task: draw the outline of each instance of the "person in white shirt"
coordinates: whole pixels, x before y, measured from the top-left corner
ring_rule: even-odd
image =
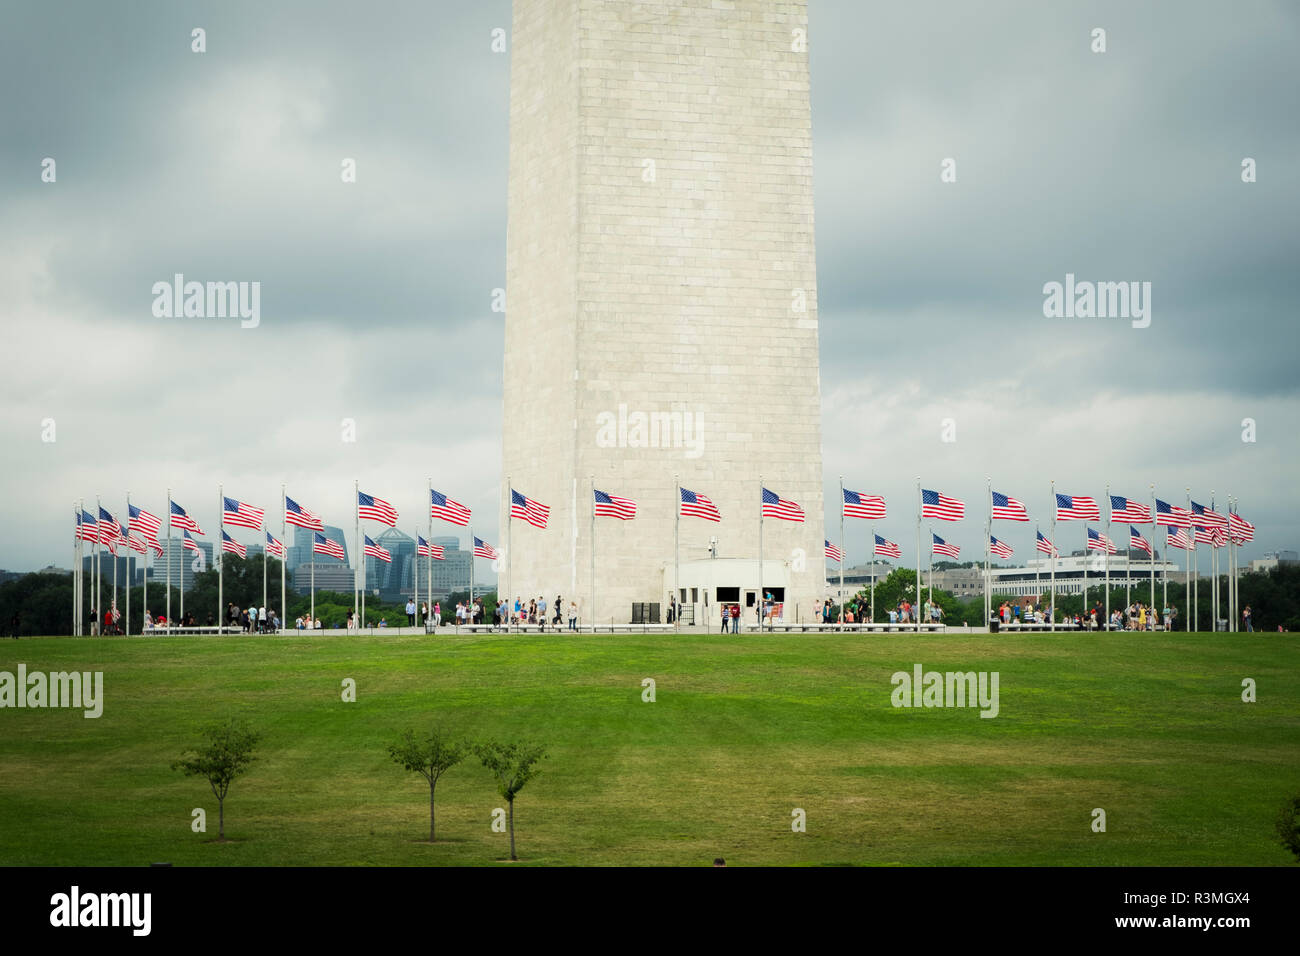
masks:
[[[257,625],[259,632],[266,632],[267,628],[267,609],[263,606],[259,606],[257,610]]]

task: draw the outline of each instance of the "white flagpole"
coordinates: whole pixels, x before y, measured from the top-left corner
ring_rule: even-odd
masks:
[[[844,588],[845,540],[844,530],[845,526],[844,489],[843,478],[841,474],[840,481],[840,546],[841,558],[839,564],[839,599],[837,603],[840,609],[840,624],[843,620]],[[874,539],[872,543],[874,551]]]
[[[470,623],[473,624],[474,593],[475,571],[475,566],[476,560],[474,554],[473,537],[473,530],[471,526],[469,529],[470,539],[470,586],[469,601]],[[430,561],[433,556],[430,553]]]
[[[142,635],[143,633],[143,615],[148,612],[148,594],[147,590],[149,563],[149,557],[151,549],[146,541],[146,548],[143,561],[144,567],[142,575]]]
[[[81,510],[75,510],[74,539],[73,586],[72,608],[73,620],[71,634],[76,637],[79,633],[78,628],[79,615],[78,598],[80,567],[80,558],[79,551],[81,536]],[[74,510],[78,506],[74,500]]]
[[[1199,557],[1196,546],[1195,526],[1188,527],[1189,544],[1191,551],[1189,562],[1189,570],[1187,580],[1187,592],[1188,632],[1194,631],[1199,625],[1197,610],[1198,596],[1198,588],[1193,588],[1191,566],[1195,564],[1195,572],[1199,577]],[[1190,487],[1186,487],[1187,511],[1191,515],[1191,508]]]
[[[219,484],[218,500],[219,514],[219,532],[214,553],[214,560],[217,565],[219,576],[218,609],[217,620],[219,631],[222,634],[225,610],[223,591],[224,553],[224,503],[223,486]]]
[[[590,536],[590,594],[591,598],[588,616],[591,620],[593,633],[595,632],[596,609],[596,546],[595,521],[594,475],[590,475],[589,480],[592,506]],[[678,512],[678,522],[679,520],[680,508]]]
[[[432,483],[431,475],[428,479],[428,490],[427,501],[429,505],[428,530],[428,541],[430,552],[426,557],[426,570],[427,574],[426,585],[427,601],[431,615],[434,602],[432,594],[432,566],[433,556],[431,551],[432,547],[432,530],[433,526],[432,503]],[[473,535],[471,529],[471,561],[473,561]],[[498,604],[501,596],[498,593]],[[434,622],[435,627],[440,622]]]
[[[1220,614],[1219,605],[1219,586],[1218,547],[1212,540],[1211,545],[1211,563],[1212,593],[1211,602],[1212,612],[1211,631],[1215,633]],[[1211,511],[1215,506],[1215,491],[1211,489]],[[1210,536],[1214,537],[1213,530]]]
[[[113,585],[111,610],[116,611],[117,607],[118,575],[118,556],[116,552],[116,541],[109,548],[110,554],[113,560]]]
[[[172,504],[170,496],[170,487],[167,492],[166,529],[166,539],[168,543],[166,551],[166,619],[168,628],[174,627],[171,612],[171,567],[174,548],[171,533],[171,524]]]
[[[921,556],[920,545],[920,540],[922,501],[922,491],[920,485],[920,476],[917,476],[917,491],[918,499],[916,534],[917,558],[916,581],[916,590],[915,597],[919,602],[921,590],[921,581],[920,560]],[[915,605],[913,608],[917,632],[919,635],[920,629],[919,613],[915,613]]]
[[[1127,626],[1128,615],[1131,604],[1131,573],[1132,527],[1130,525],[1130,535],[1127,543],[1126,554],[1125,580],[1126,586],[1126,604],[1124,614]]]
[[[419,580],[419,539],[418,526],[417,528],[416,541],[417,547],[412,569],[413,587],[413,604],[415,611],[415,615],[419,615],[419,592],[418,588]],[[473,564],[472,541],[472,528],[471,531],[471,601],[472,599],[472,582]],[[427,545],[431,547],[431,538]]]
[[[100,546],[102,542],[102,525],[100,496],[96,494],[96,530],[94,546],[94,591],[92,606],[95,616],[95,624],[94,631],[102,637],[102,608],[100,574]]]
[[[313,628],[315,623],[314,604],[314,581],[315,553],[314,537],[316,533],[313,529],[312,534],[312,555],[310,565],[310,590],[309,615]],[[358,634],[360,631],[360,626],[358,620]],[[355,582],[355,571],[354,573],[354,584]]]
[[[513,551],[511,543],[512,525],[512,493],[511,476],[507,475],[506,486],[506,507],[504,517],[507,529],[506,547],[507,559],[506,569],[507,591],[507,621],[509,622],[513,613],[513,604],[509,602],[508,595],[510,587],[514,586],[512,574],[512,557]],[[593,634],[595,620],[593,607]],[[509,631],[509,626],[507,626],[507,634]]]
[[[264,610],[268,602],[268,570],[269,550],[265,538],[266,531],[264,526],[263,529],[264,537],[262,542],[263,550],[263,599],[261,603],[261,609]]]
[[[929,556],[929,569],[927,585],[927,605],[932,601],[933,566],[934,546],[934,538],[933,525],[929,528],[932,538],[932,544]]]
[[[359,481],[354,479],[355,550],[354,555],[355,564],[354,569],[354,615],[358,635],[361,631],[362,625],[361,616],[362,612],[361,595],[364,584],[362,576],[364,572],[364,550],[359,521]],[[314,618],[314,599],[311,610]],[[314,567],[313,569],[313,595],[314,593]]]
[[[1110,603],[1111,599],[1110,588],[1109,563],[1111,532],[1112,523],[1111,518],[1113,507],[1110,496],[1110,487],[1109,482],[1106,486],[1106,501],[1108,508],[1106,523],[1106,540],[1103,544],[1103,550],[1105,557],[1105,629],[1109,630],[1111,611]]]
[[[130,552],[132,550],[128,540],[127,551],[127,561],[128,579],[126,583],[126,605],[123,631],[125,636],[129,636],[130,632],[130,619],[132,576],[129,572],[130,568]],[[130,529],[130,494],[128,489],[126,496],[127,509],[125,517],[128,524],[128,534]]]
[[[1055,607],[1056,595],[1055,576],[1056,550],[1055,546],[1057,505],[1053,479],[1051,485],[1052,520],[1050,549],[1051,567],[1051,575],[1050,624],[1050,630],[1054,632],[1055,628]]]
[[[285,484],[282,482],[282,523],[280,543],[285,553],[280,556],[281,566],[281,597],[279,613],[282,629],[285,625],[287,616],[286,597],[287,533],[287,509]],[[313,545],[314,543],[314,531],[313,533]]]
[[[993,500],[991,488],[991,476],[986,476],[989,506],[988,519],[986,523],[985,545],[986,549],[986,555],[984,581],[984,623],[987,627],[991,611],[991,536]]]
[[[759,631],[763,629],[765,609],[765,597],[762,584],[763,562],[763,540],[764,518],[762,495],[762,491],[764,487],[762,475],[759,475],[760,495],[759,550],[758,581],[759,585],[758,602],[758,609]]]
[[[869,608],[870,622],[874,624],[874,569],[876,553],[876,536],[874,530],[874,524],[872,524],[870,534],[870,603]]]
[[[1149,542],[1150,580],[1150,598],[1151,612],[1154,612],[1155,599],[1155,547],[1156,537],[1154,533],[1155,526],[1156,500],[1153,482],[1150,486],[1152,497],[1152,524],[1153,534]],[[1155,624],[1153,623],[1151,632],[1155,632]]]

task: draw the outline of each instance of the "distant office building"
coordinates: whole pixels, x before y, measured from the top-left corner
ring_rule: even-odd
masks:
[[[1157,587],[1167,578],[1170,584],[1182,584],[1186,578],[1176,565],[1157,556],[1153,559],[1144,552],[1134,550],[1127,562],[1123,553],[1110,556],[1109,568],[1110,586],[1114,588],[1150,586],[1153,568]],[[1049,594],[1052,577],[1051,558],[1045,556],[1027,560],[1022,567],[990,567],[990,591],[996,596],[1030,597]],[[1081,594],[1085,585],[1090,588],[1104,587],[1106,578],[1106,556],[1095,551],[1085,555],[1078,553],[1057,557],[1055,565],[1055,583],[1057,596]]]
[[[1281,565],[1294,564],[1300,559],[1296,551],[1284,550],[1266,554],[1261,558],[1250,561],[1250,571],[1268,571]]]
[[[168,569],[170,565],[171,583],[172,587],[177,588],[183,587],[187,590],[193,587],[195,573],[212,568],[212,543],[205,541],[197,541],[202,557],[194,552],[184,548],[180,537],[173,537],[170,541],[164,537],[160,540],[163,550],[163,556],[153,558],[153,566],[148,572],[150,582],[165,586],[168,578]]]
[[[332,591],[350,595],[354,589],[354,573],[351,568],[332,559],[330,564],[308,562],[297,567],[292,576],[293,588],[298,594],[308,595],[313,585],[313,566],[314,568],[314,587],[316,591]]]
[[[115,557],[106,551],[101,551],[99,558],[99,564],[101,585],[106,584],[111,587],[114,580],[114,565],[116,561],[117,581],[119,586],[125,586],[130,582],[134,581],[137,571],[136,555],[119,555]],[[93,572],[93,555],[83,555],[83,571]]]
[[[292,544],[286,544],[286,570],[291,573],[295,573],[299,566],[315,562],[319,567],[331,565],[338,566],[348,565],[348,542],[341,528],[333,526],[325,526],[322,534],[337,543],[343,548],[344,558],[341,560],[328,555],[313,554],[313,531],[292,525]],[[349,584],[347,591],[353,590],[353,585]]]

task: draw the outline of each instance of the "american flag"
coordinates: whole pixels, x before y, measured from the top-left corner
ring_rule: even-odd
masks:
[[[992,554],[1004,559],[1008,559],[1012,556],[1014,552],[1010,545],[990,535],[990,550]]]
[[[959,556],[960,547],[948,543],[932,532],[932,554],[938,554],[955,558]]]
[[[874,553],[877,555],[897,558],[901,558],[901,550],[899,545],[876,534],[875,537]]]
[[[163,553],[163,549],[160,543],[155,539],[149,539],[147,542],[148,548],[153,551],[155,557],[161,557]]]
[[[843,513],[845,517],[852,517],[866,519],[877,519],[886,517],[886,509],[885,502],[882,496],[874,495],[866,495],[845,489],[843,489]]]
[[[476,557],[481,557],[491,560],[495,560],[499,558],[499,550],[475,536],[473,552]]]
[[[197,542],[191,537],[191,533],[188,529],[184,529],[183,532],[182,544],[184,549],[200,552],[200,549]]]
[[[1101,517],[1096,501],[1090,497],[1082,496],[1072,496],[1058,493],[1055,495],[1057,508],[1056,520],[1069,520],[1100,521]]]
[[[1255,528],[1253,524],[1242,518],[1234,511],[1230,510],[1228,516],[1229,532],[1236,543],[1244,543],[1253,540]]]
[[[266,542],[265,546],[267,554],[279,557],[283,559],[286,555],[284,545],[270,534],[270,532],[266,532]]]
[[[358,492],[358,518],[375,521],[395,527],[398,513],[388,502],[364,493]]]
[[[1059,553],[1049,539],[1042,535],[1040,531],[1036,531],[1036,550],[1049,555],[1059,557]]]
[[[429,557],[444,561],[444,548],[440,545],[432,545],[421,536],[417,535],[417,555]]]
[[[363,536],[364,542],[363,551],[365,555],[373,557],[386,562],[391,563],[391,552],[378,544],[367,535]]]
[[[1114,555],[1117,551],[1107,536],[1096,531],[1088,527],[1087,532],[1087,549],[1103,551]]]
[[[542,504],[511,488],[511,518],[520,518],[540,529],[545,529],[549,513],[549,507]]]
[[[1214,538],[1211,527],[1195,525],[1192,526],[1193,536],[1193,541],[1197,543],[1212,543]]]
[[[285,519],[286,523],[317,531],[323,531],[323,521],[319,515],[300,505],[292,499],[285,496]]]
[[[318,532],[313,535],[313,553],[333,556],[341,560],[344,560],[344,550],[341,544],[338,543]]]
[[[964,519],[964,503],[959,500],[950,498],[932,490],[922,490],[922,518],[927,517],[953,521]]]
[[[1198,523],[1207,528],[1228,527],[1228,520],[1224,515],[1220,514],[1209,508],[1192,501],[1191,506],[1193,521]]]
[[[1215,527],[1211,529],[1212,541],[1210,541],[1215,549],[1226,546],[1227,542],[1227,534],[1223,528]]]
[[[169,502],[172,527],[202,535],[204,533],[194,520],[189,516],[185,509],[175,502]]]
[[[1123,496],[1110,495],[1110,521],[1117,523],[1150,523],[1152,519],[1150,507]]]
[[[1025,504],[1012,497],[996,492],[992,492],[992,518],[1027,522],[1029,518]]]
[[[147,546],[145,542],[142,538],[137,537],[134,533],[128,532],[126,540],[131,549],[141,554],[146,554],[147,550]]]
[[[825,553],[826,557],[836,562],[842,562],[844,555],[841,549],[831,544],[829,540],[825,540]]]
[[[471,516],[471,510],[436,490],[431,490],[431,516],[460,526],[467,526]]]
[[[1190,528],[1192,524],[1192,516],[1190,512],[1180,507],[1171,505],[1157,498],[1156,503],[1156,519],[1158,524],[1183,528]]]
[[[623,520],[635,519],[637,506],[632,500],[608,494],[599,490],[594,490],[594,512],[596,516],[606,516],[619,518]]]
[[[98,541],[98,535],[97,524],[94,517],[83,509],[77,527],[77,535],[81,540],[90,541]]]
[[[1153,554],[1151,545],[1138,531],[1135,527],[1130,526],[1130,549],[1134,548],[1144,551],[1149,554]]]
[[[265,514],[264,510],[256,508],[243,502],[223,496],[223,523],[232,525],[245,527],[255,530],[261,530]]]
[[[1186,550],[1191,549],[1191,544],[1185,531],[1182,529],[1171,527],[1166,527],[1167,543],[1167,547],[1174,547]]]
[[[681,501],[680,506],[680,516],[694,516],[717,522],[721,520],[719,511],[706,496],[692,492],[684,488],[679,488]]]
[[[128,505],[128,521],[132,530],[142,535],[145,539],[156,540],[161,526],[160,520],[150,513],[134,505]]]
[[[221,551],[236,554],[242,558],[246,557],[246,547],[233,539],[223,530],[221,533]]]
[[[795,522],[804,522],[804,511],[797,503],[783,498],[765,488],[761,488],[761,515]]]
[[[121,535],[121,526],[106,509],[100,507],[98,525],[99,541],[111,548],[115,547]]]

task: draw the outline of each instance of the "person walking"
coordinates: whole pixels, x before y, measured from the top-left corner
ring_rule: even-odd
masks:
[[[1253,632],[1252,611],[1250,606],[1246,605],[1243,609],[1242,613],[1243,617],[1243,621],[1247,632]]]
[[[413,599],[408,599],[405,609],[409,627],[414,627],[415,623],[416,606]]]
[[[554,614],[552,622],[558,629],[562,623],[562,596],[557,594],[553,608]]]
[[[575,633],[577,630],[578,609],[575,601],[571,600],[569,603],[568,613],[569,617],[569,629]]]

